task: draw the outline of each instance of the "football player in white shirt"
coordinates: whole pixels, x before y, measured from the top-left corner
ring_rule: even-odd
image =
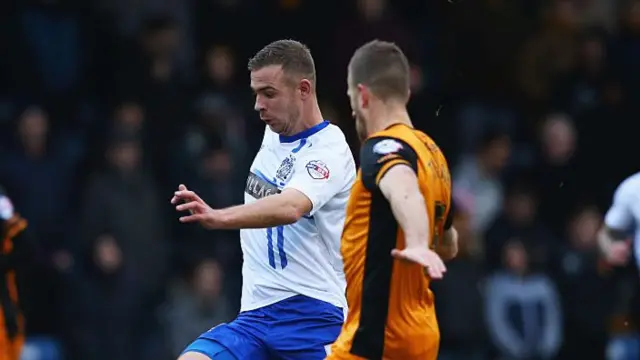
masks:
[[[190,215],[179,218],[183,222],[198,222],[208,229],[242,229],[240,235],[244,259],[241,312],[233,322],[216,327],[203,334],[184,351],[179,360],[233,359],[238,360],[296,359],[305,360],[324,359],[327,350],[340,333],[346,309],[345,281],[340,253],[340,240],[349,193],[356,176],[355,163],[342,130],[322,118],[316,95],[315,65],[309,50],[301,43],[290,40],[280,40],[267,45],[250,60],[251,86],[256,96],[255,109],[267,125],[261,148],[254,160],[245,186],[245,204],[225,209],[211,209],[198,195],[181,185],[172,200],[178,211],[189,211]]]
[[[615,266],[623,266],[628,264],[633,255],[640,265],[640,171],[625,179],[618,187],[613,196],[613,202],[606,214],[603,226],[598,235],[598,242],[601,250],[608,263]],[[637,354],[638,344],[635,334],[611,337],[607,346],[607,358],[611,359],[618,358],[638,358],[638,355],[628,355]],[[632,314],[637,313],[633,309]]]
[[[640,173],[636,173],[623,181],[616,190],[613,197],[613,202],[606,214],[603,228],[599,231],[598,240],[600,248],[608,262],[613,265],[619,266],[627,264],[633,251],[637,260],[640,260],[640,212]]]

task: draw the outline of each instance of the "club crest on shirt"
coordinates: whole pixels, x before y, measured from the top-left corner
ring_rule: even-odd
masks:
[[[295,161],[295,157],[293,155],[289,155],[288,157],[283,160],[278,169],[275,176],[279,181],[286,182],[290,177],[292,175]]]

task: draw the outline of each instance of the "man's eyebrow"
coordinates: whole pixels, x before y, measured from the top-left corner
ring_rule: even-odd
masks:
[[[269,90],[277,91],[277,89],[272,86],[266,85],[267,86],[256,87],[252,87],[252,91],[255,93],[262,92]]]

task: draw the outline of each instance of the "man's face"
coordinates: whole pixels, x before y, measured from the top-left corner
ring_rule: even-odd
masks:
[[[125,172],[129,172],[135,170],[139,165],[141,158],[141,150],[138,144],[131,142],[126,142],[124,143],[112,145],[109,155],[109,160],[114,167],[120,171]]]
[[[357,85],[353,84],[351,79],[351,75],[349,72],[348,79],[348,87],[347,94],[349,98],[352,111],[352,115],[355,120],[356,129],[359,139],[363,140],[367,138],[367,133],[365,119],[365,112],[362,107],[362,94],[360,90]]]
[[[219,83],[228,83],[233,77],[235,72],[234,59],[232,54],[227,48],[219,46],[215,46],[208,50],[206,67],[208,76],[213,80]]]
[[[196,268],[194,276],[194,284],[197,294],[204,298],[211,299],[217,298],[222,288],[222,271],[219,264],[215,261],[211,260],[205,260]]]
[[[24,141],[31,143],[44,141],[49,129],[49,121],[46,114],[39,110],[28,110],[22,116],[19,123],[19,131],[20,135]]]
[[[116,111],[115,118],[116,116],[116,121],[120,123],[125,128],[137,131],[142,127],[144,120],[144,112],[142,108],[139,104],[133,103],[122,103]]]
[[[298,84],[294,84],[291,79],[286,77],[280,65],[272,65],[251,72],[251,87],[254,92],[256,97],[254,109],[259,112],[261,119],[269,126],[271,130],[279,134],[288,135],[291,130],[300,119],[302,103],[301,94],[298,90]]]
[[[169,27],[157,30],[148,36],[146,44],[148,52],[153,56],[167,56],[174,53],[179,45],[180,41],[180,37],[178,29],[174,27]]]

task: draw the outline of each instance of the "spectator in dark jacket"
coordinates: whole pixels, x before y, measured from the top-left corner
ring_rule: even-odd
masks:
[[[559,349],[562,339],[562,323],[559,297],[554,285],[548,277],[542,274],[529,273],[528,254],[521,241],[514,239],[507,244],[504,250],[505,270],[497,272],[489,277],[486,284],[486,308],[487,329],[491,337],[493,344],[497,349],[502,360],[542,360],[553,359]]]

